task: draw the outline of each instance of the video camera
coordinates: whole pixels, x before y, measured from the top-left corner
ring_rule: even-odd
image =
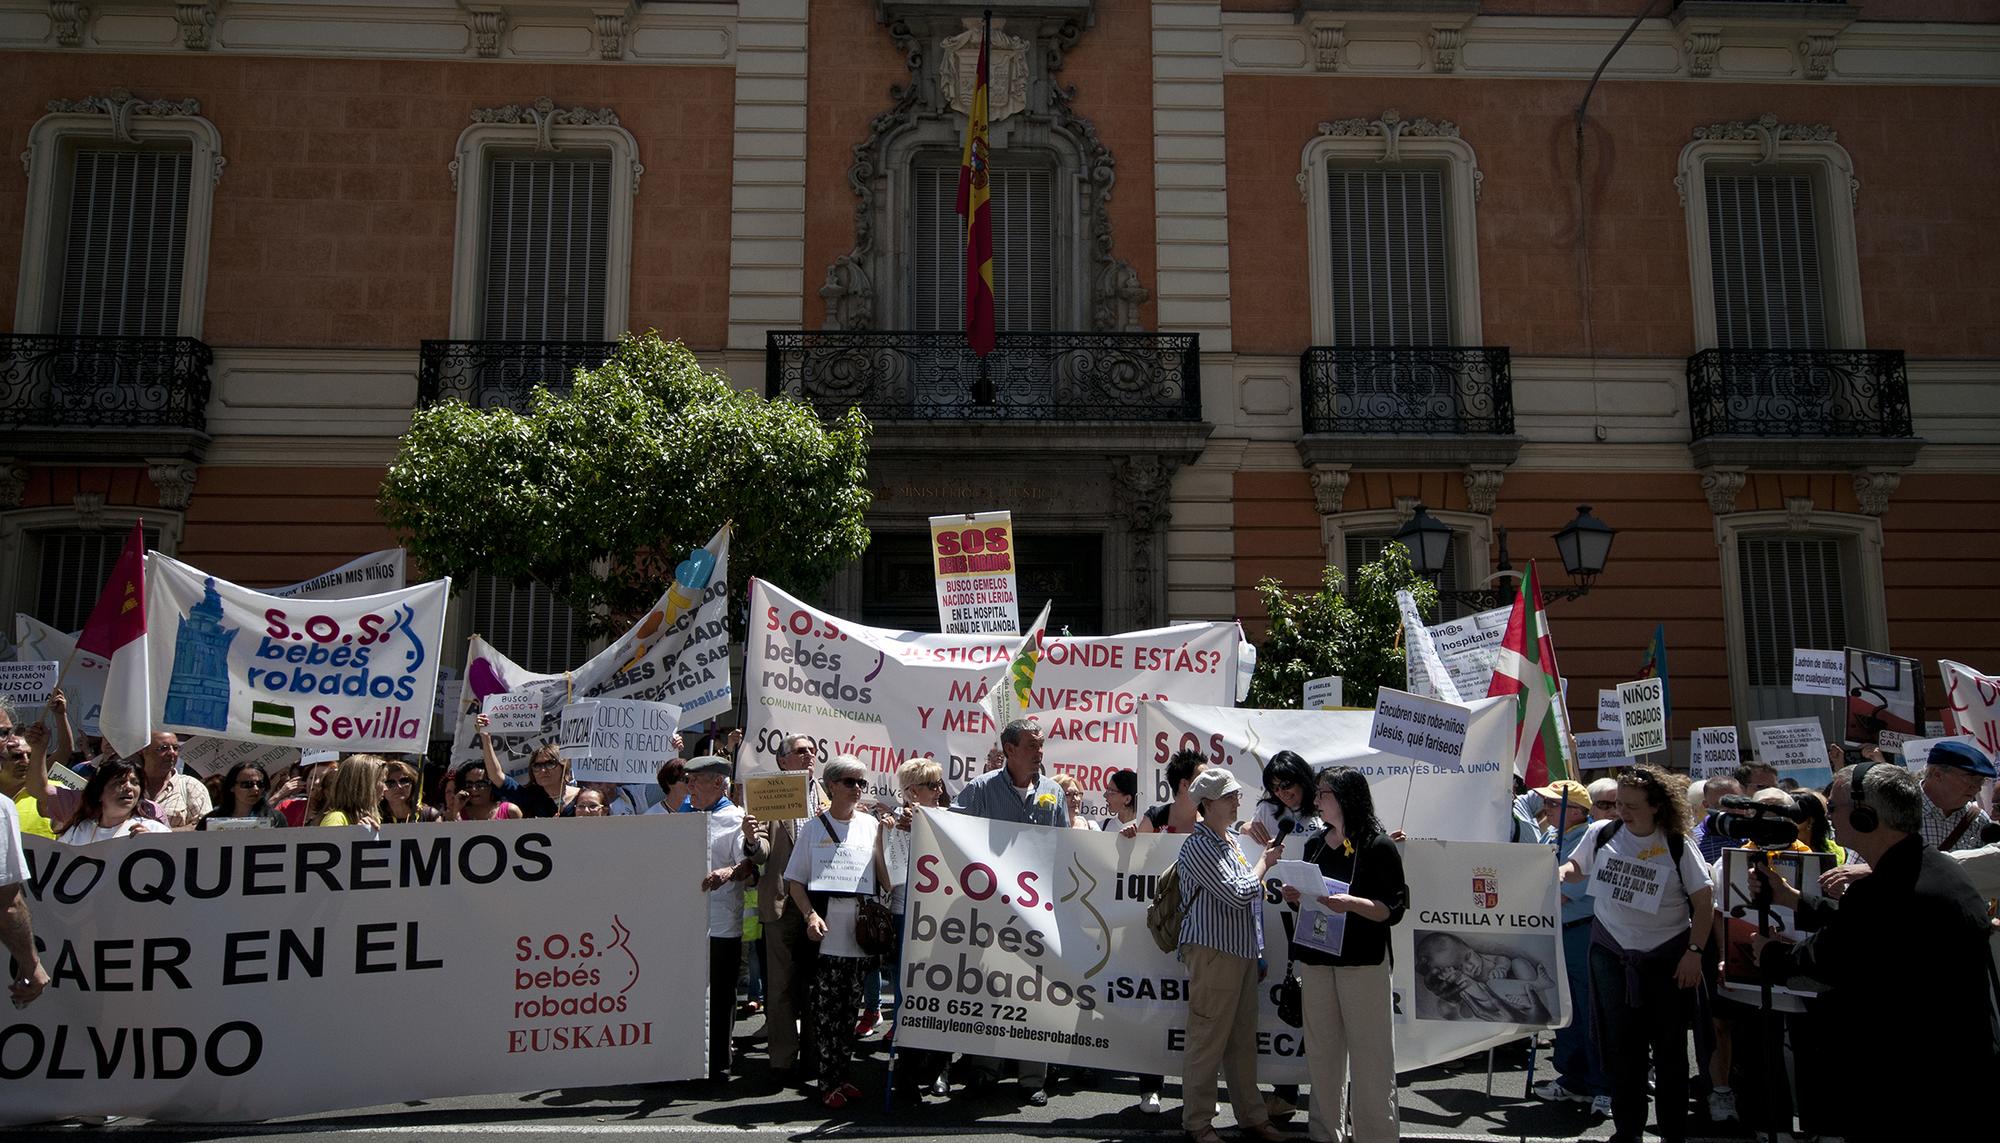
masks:
[[[1758,802],[1749,796],[1729,795],[1721,799],[1720,806],[1723,810],[1741,812],[1716,814],[1713,823],[1715,829],[1725,837],[1742,842],[1749,842],[1761,848],[1787,848],[1798,839],[1798,824],[1808,819],[1805,812],[1791,805],[1782,806]]]

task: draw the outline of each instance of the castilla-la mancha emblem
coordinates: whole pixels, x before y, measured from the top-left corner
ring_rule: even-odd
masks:
[[[1472,870],[1472,888],[1474,901],[1482,908],[1491,909],[1497,906],[1500,896],[1499,878],[1495,869],[1483,867]]]

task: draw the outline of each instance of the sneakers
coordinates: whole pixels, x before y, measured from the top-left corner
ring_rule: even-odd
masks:
[[[1156,1115],[1162,1111],[1161,1101],[1159,1093],[1155,1091],[1149,1091],[1142,1094],[1139,1108],[1143,1114]]]
[[[1593,1117],[1603,1119],[1608,1119],[1612,1117],[1613,1113],[1612,1101],[1610,1096],[1601,1094],[1592,1098],[1590,1112]]]
[[[863,1011],[854,1033],[857,1039],[866,1039],[871,1036],[881,1022],[881,1013],[879,1009],[868,1009]]]
[[[1532,1093],[1535,1098],[1547,1102],[1589,1102],[1592,1098],[1586,1094],[1573,1091],[1565,1087],[1559,1079],[1553,1079],[1534,1085]],[[1608,1097],[1599,1097],[1605,1099],[1608,1104]]]
[[[1708,1096],[1708,1108],[1711,1121],[1717,1123],[1739,1121],[1735,1095],[1733,1089],[1726,1087],[1717,1087]]]

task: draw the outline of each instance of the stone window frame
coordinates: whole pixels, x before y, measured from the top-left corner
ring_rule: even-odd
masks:
[[[1864,348],[1866,341],[1854,216],[1859,186],[1852,157],[1827,124],[1782,124],[1769,112],[1755,120],[1719,123],[1695,129],[1694,139],[1680,150],[1674,182],[1685,214],[1696,350],[1718,348],[1705,178],[1711,164],[1758,173],[1806,173],[1814,179],[1815,205],[1823,208],[1819,226],[1821,282],[1827,294],[1827,343],[1834,348]]]
[[[559,154],[569,151],[591,151],[609,156],[612,167],[612,192],[608,220],[603,341],[615,341],[626,332],[629,323],[635,201],[643,172],[637,141],[610,108],[559,108],[546,96],[527,104],[474,110],[471,124],[460,133],[449,168],[456,196],[449,336],[456,341],[478,338],[483,304],[487,190],[492,158],[508,154]]]
[[[1717,515],[1714,524],[1723,600],[1723,618],[1733,721],[1743,725],[1751,708],[1741,589],[1741,566],[1738,539],[1772,535],[1834,540],[1840,545],[1843,557],[1855,571],[1855,582],[1849,587],[1852,608],[1848,616],[1848,642],[1853,646],[1889,647],[1885,587],[1882,560],[1883,534],[1880,519],[1868,515],[1813,510],[1807,498],[1793,498],[1785,509]]]
[[[60,298],[48,289],[62,256],[63,238],[55,233],[54,221],[65,213],[58,200],[69,190],[71,173],[62,156],[72,141],[133,145],[165,143],[185,144],[191,156],[186,230],[176,336],[199,339],[202,334],[211,241],[214,190],[226,165],[219,128],[201,115],[198,100],[141,99],[120,88],[106,95],[49,102],[48,111],[31,127],[22,159],[29,181],[14,328],[19,333],[50,333]]]
[[[1351,587],[1353,569],[1346,567],[1346,542],[1351,533],[1366,536],[1393,534],[1411,519],[1416,499],[1404,497],[1395,508],[1361,510],[1323,515],[1321,529],[1327,564],[1339,567]],[[1493,519],[1490,515],[1465,511],[1433,509],[1426,505],[1427,515],[1451,528],[1456,557],[1461,579],[1477,570],[1481,572],[1480,582],[1458,584],[1460,590],[1481,589],[1492,576]]]
[[[0,511],[0,552],[9,553],[0,564],[0,605],[8,614],[34,614],[34,603],[39,591],[41,550],[38,538],[41,533],[70,530],[98,530],[122,536],[129,534],[133,525],[143,519],[147,527],[158,530],[156,549],[166,555],[175,555],[184,533],[185,514],[178,510],[156,506],[102,504],[96,494],[79,494],[75,503]]]
[[[1295,179],[1307,213],[1309,272],[1313,345],[1333,345],[1333,309],[1331,232],[1325,171],[1329,165],[1429,167],[1445,172],[1446,252],[1454,345],[1471,346],[1484,345],[1476,220],[1476,209],[1484,176],[1473,148],[1460,137],[1458,127],[1451,121],[1405,120],[1392,108],[1373,121],[1356,118],[1319,123],[1315,136],[1302,148],[1300,169]]]

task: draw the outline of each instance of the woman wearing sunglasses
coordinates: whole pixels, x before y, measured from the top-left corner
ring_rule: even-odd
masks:
[[[805,824],[784,871],[785,891],[806,922],[806,936],[818,946],[810,983],[811,1009],[818,1053],[818,1096],[828,1109],[841,1110],[862,1097],[863,1092],[846,1078],[854,1050],[857,1012],[861,1004],[864,975],[877,964],[876,958],[863,953],[855,937],[860,897],[873,895],[887,880],[879,821],[873,815],[855,812],[869,784],[867,768],[853,755],[841,754],[825,765],[821,779],[828,805]]]
[[[197,823],[196,830],[207,830],[212,819],[228,818],[241,819],[262,819],[261,825],[270,828],[285,828],[288,823],[268,801],[269,779],[255,763],[245,761],[234,764],[224,775],[221,796],[214,809]]]
[[[1282,821],[1292,822],[1287,838],[1297,837],[1302,845],[1306,836],[1323,828],[1313,796],[1315,781],[1312,769],[1302,756],[1287,749],[1273,755],[1264,768],[1262,776],[1264,795],[1256,805],[1253,819],[1245,831],[1261,845],[1267,845],[1277,838]]]
[[[386,824],[403,824],[438,821],[442,817],[435,808],[421,803],[420,775],[415,767],[403,761],[392,759],[386,761],[383,778],[384,790],[379,809],[381,823]]]
[[[891,861],[887,849],[895,845],[896,859],[908,863],[909,834],[918,809],[944,807],[946,787],[942,766],[928,758],[913,758],[904,763],[897,774],[902,804],[894,814],[883,814],[879,820],[884,832],[885,866]],[[945,1073],[951,1054],[899,1047],[896,1070],[899,1091],[948,1095],[948,1080]],[[902,990],[896,971],[900,963],[906,906],[906,880],[893,879],[890,898],[897,947],[883,960],[889,971],[897,1013],[901,1010]],[[880,973],[868,972],[869,1003],[862,1017],[880,1008]],[[893,1028],[884,1042],[894,1035]]]

